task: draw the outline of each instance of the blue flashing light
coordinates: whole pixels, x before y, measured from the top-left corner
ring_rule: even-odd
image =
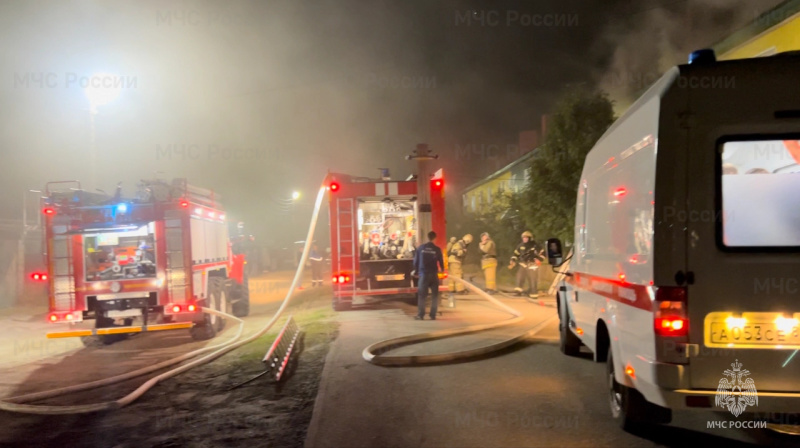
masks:
[[[715,53],[713,49],[702,49],[694,51],[690,54],[688,62],[689,64],[698,63],[704,63],[715,62],[716,58]]]
[[[121,203],[117,205],[116,209],[118,213],[122,213],[123,214],[127,212],[127,204],[123,203]]]

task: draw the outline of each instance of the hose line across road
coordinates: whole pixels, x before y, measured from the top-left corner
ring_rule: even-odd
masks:
[[[460,328],[442,330],[417,334],[384,340],[373,344],[365,348],[362,353],[363,359],[372,364],[384,366],[412,366],[464,361],[502,350],[517,343],[534,336],[552,322],[558,318],[556,312],[528,330],[514,337],[495,343],[472,349],[438,354],[390,356],[384,354],[397,348],[428,341],[458,336],[490,330],[517,324],[524,320],[522,313],[504,304],[468,281],[458,278],[451,278],[462,283],[470,290],[510,314],[511,318],[496,323],[472,325]]]

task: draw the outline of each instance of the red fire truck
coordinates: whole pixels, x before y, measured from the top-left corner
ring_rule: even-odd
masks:
[[[135,198],[123,198],[119,185],[114,196],[82,190],[78,181],[51,182],[47,184],[41,212],[45,215],[44,238],[46,243],[45,260],[48,267],[50,322],[70,324],[70,331],[48,332],[50,338],[81,336],[87,345],[99,341],[108,344],[134,333],[159,330],[190,329],[191,336],[196,340],[211,339],[224,328],[224,319],[200,311],[205,307],[241,316],[249,314],[249,295],[247,279],[243,269],[245,258],[242,250],[230,242],[228,222],[214,192],[187,184],[186,179],[176,179],[171,183],[161,180],[141,181]],[[80,322],[94,319],[94,329],[89,329]]]
[[[427,241],[427,231],[432,230],[438,234],[436,242],[443,251],[447,240],[446,231],[444,195],[445,179],[440,168],[430,177],[412,176],[404,181],[393,181],[386,178],[376,179],[363,178],[337,173],[330,173],[328,179],[332,278],[334,294],[333,307],[338,311],[349,309],[357,296],[391,296],[416,294],[418,277],[412,276],[414,251],[417,246]],[[421,184],[428,192],[429,202],[419,193]],[[447,274],[440,273],[440,285]],[[442,284],[439,291],[448,289]]]

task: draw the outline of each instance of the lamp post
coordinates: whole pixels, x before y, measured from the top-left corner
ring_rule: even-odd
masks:
[[[92,188],[98,188],[97,179],[97,153],[95,137],[95,117],[98,113],[98,107],[103,106],[113,101],[119,96],[121,89],[118,82],[119,77],[106,73],[96,73],[90,77],[87,85],[84,89],[84,93],[90,105],[90,149],[91,153],[90,160]]]

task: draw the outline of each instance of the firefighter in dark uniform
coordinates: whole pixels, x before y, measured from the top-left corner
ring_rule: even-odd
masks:
[[[515,265],[519,264],[519,268],[517,272],[516,279],[515,295],[520,296],[523,294],[523,290],[526,280],[529,282],[529,297],[538,297],[538,269],[544,259],[543,250],[538,247],[537,243],[533,239],[533,234],[529,231],[522,232],[522,241],[515,249],[509,264],[509,269],[513,269]]]
[[[415,255],[412,274],[418,273],[419,277],[418,290],[418,311],[415,319],[420,320],[424,319],[426,301],[429,287],[431,289],[432,301],[430,316],[433,321],[437,316],[439,297],[439,280],[438,273],[444,270],[444,264],[443,255],[441,249],[433,243],[436,237],[436,233],[432,231],[427,234],[429,242],[422,245],[417,248]]]

